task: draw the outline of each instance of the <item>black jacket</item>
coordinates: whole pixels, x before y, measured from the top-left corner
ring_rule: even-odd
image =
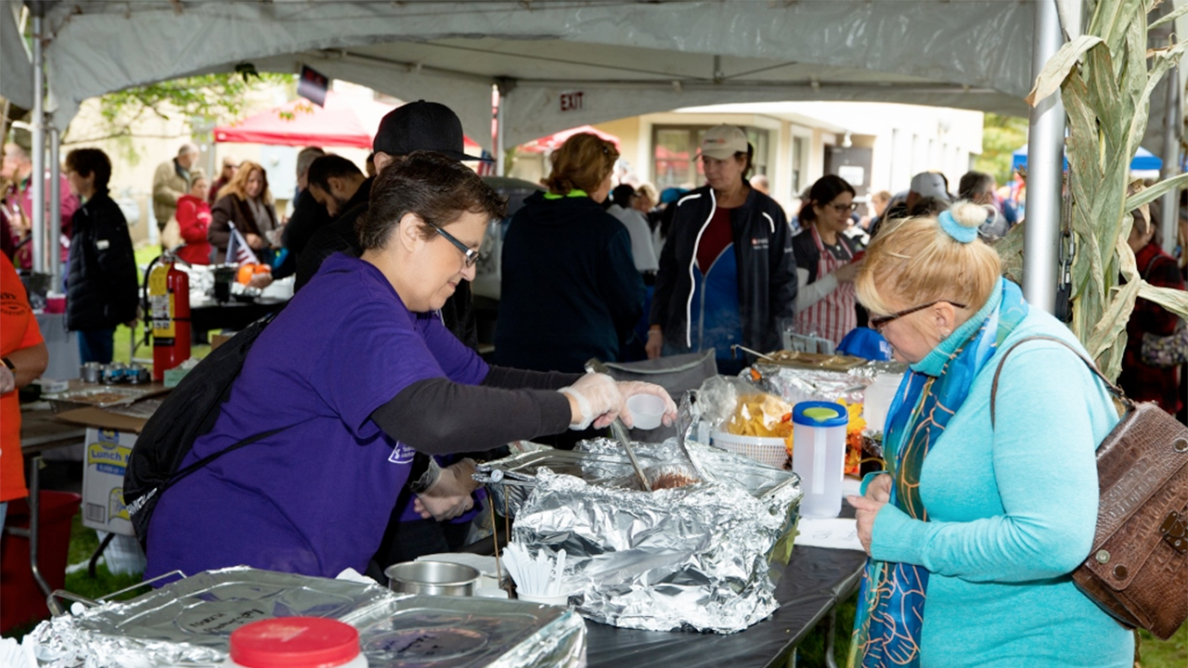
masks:
[[[74,229],[70,247],[67,289],[67,328],[73,331],[103,330],[133,320],[136,316],[138,297],[137,269],[131,240],[126,220],[119,206],[104,191],[97,193],[75,212],[73,220]]]
[[[298,197],[293,213],[290,217],[282,235],[282,245],[289,250],[289,254],[294,261],[298,260],[314,233],[331,222],[331,218],[327,212],[325,207],[320,203],[306,190]]]
[[[298,255],[295,290],[300,290],[317,272],[324,260],[334,253],[343,252],[357,256],[361,254],[361,249],[355,229],[358,218],[368,210],[370,191],[375,177],[370,177],[364,181],[343,207],[338,217],[314,232]]]
[[[781,347],[781,330],[793,323],[797,290],[796,266],[791,243],[791,231],[783,211],[774,200],[752,188],[744,204],[734,210],[731,219],[733,231],[733,246],[739,271],[739,299],[744,346],[762,352],[777,350]],[[670,231],[661,254],[649,324],[662,326],[665,343],[680,350],[688,350],[693,344],[693,333],[689,323],[697,247],[702,231],[711,219],[716,208],[716,199],[710,187],[704,186],[691,192],[672,205],[676,209]],[[721,357],[727,351],[717,351]]]
[[[643,279],[635,267],[629,233],[622,223],[587,196],[546,200],[542,192],[531,194],[509,224],[502,248],[501,292],[494,355],[496,364],[524,369],[581,373],[585,362],[594,356],[608,362],[620,360],[620,343],[626,339],[642,316],[645,291]]]
[[[355,229],[358,218],[368,211],[369,195],[373,178],[368,178],[360,187],[344,207],[344,212],[336,219],[316,231],[298,257],[295,290],[299,290],[315,276],[326,258],[338,252],[357,257],[363,253]],[[461,341],[473,350],[478,348],[477,324],[469,281],[462,280],[440,310],[443,324]]]

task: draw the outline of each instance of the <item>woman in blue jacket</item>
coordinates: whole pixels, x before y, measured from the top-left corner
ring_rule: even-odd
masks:
[[[861,586],[851,666],[1130,667],[1134,659],[1134,637],[1074,586],[1070,573],[1089,556],[1096,525],[1099,492],[1094,449],[1119,420],[1106,390],[1073,351],[1055,341],[1027,340],[1006,360],[998,384],[993,424],[989,404],[995,372],[1004,351],[1026,336],[1054,336],[1085,354],[1072,332],[1052,316],[1027,304],[1018,286],[1002,277],[999,255],[977,237],[986,212],[978,205],[963,201],[938,217],[912,217],[875,238],[856,281],[857,296],[870,313],[870,324],[890,342],[897,360],[911,364],[888,415],[884,449],[890,474],[871,476],[861,497],[849,497],[857,512],[857,534],[871,557]]]
[[[791,241],[791,232],[782,208],[768,196],[750,187],[745,177],[751,169],[752,150],[742,129],[722,124],[706,131],[701,144],[701,158],[707,184],[677,200],[669,235],[662,249],[650,317],[646,351],[651,360],[666,355],[714,349],[720,373],[736,373],[746,362],[733,357],[731,347],[738,344],[763,353],[782,348],[781,332],[793,325],[797,288],[796,268]]]

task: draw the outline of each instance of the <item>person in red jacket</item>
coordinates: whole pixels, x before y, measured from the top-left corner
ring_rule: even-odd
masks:
[[[176,216],[179,224],[180,234],[185,243],[177,251],[177,256],[188,263],[198,265],[210,265],[212,248],[207,238],[207,234],[212,218],[210,206],[207,201],[209,182],[206,176],[200,171],[193,171],[190,192],[179,199]]]

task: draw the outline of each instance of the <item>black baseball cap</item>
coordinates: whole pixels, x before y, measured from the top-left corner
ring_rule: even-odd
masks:
[[[444,104],[419,100],[398,107],[383,117],[373,141],[373,150],[395,156],[403,156],[419,150],[433,151],[459,161],[484,160],[484,158],[465,154],[462,125],[457,115]]]

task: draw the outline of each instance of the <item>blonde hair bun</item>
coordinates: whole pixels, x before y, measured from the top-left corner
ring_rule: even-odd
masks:
[[[949,212],[956,223],[963,227],[976,229],[986,222],[988,215],[988,211],[986,207],[968,200],[961,200],[951,206]]]

